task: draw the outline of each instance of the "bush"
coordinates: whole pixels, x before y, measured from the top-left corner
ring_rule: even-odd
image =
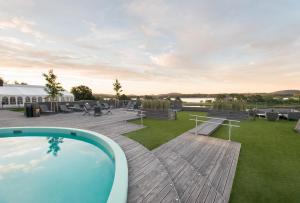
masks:
[[[168,111],[170,107],[170,101],[166,100],[160,100],[156,99],[154,100],[144,100],[142,103],[143,109],[147,110],[162,111]]]
[[[246,107],[246,103],[245,102],[237,101],[216,101],[215,103],[214,101],[213,108],[215,110],[222,111],[222,110],[239,111],[245,111]]]

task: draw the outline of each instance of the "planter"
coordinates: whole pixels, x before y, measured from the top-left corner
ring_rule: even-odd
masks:
[[[147,118],[157,119],[172,120],[176,120],[176,111],[171,110],[171,109],[168,111],[163,111],[151,110],[145,109],[145,114]]]

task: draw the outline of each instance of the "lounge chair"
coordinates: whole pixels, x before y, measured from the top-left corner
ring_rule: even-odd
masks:
[[[70,113],[73,111],[70,109],[65,105],[59,105],[60,111],[64,113]]]
[[[90,111],[92,110],[91,106],[87,103],[85,105],[84,103],[83,110],[84,111],[83,115],[89,115],[90,116],[91,115]]]
[[[76,103],[73,105],[74,106],[69,108],[72,109],[74,111],[78,112],[82,112],[84,110],[81,106],[80,108],[80,105]]]
[[[108,110],[112,108],[106,103],[101,103],[101,108],[105,110]]]
[[[135,102],[129,101],[128,105],[127,106],[127,110],[129,111],[133,111],[135,107]]]
[[[41,104],[39,105],[41,113],[48,114],[52,114],[56,112],[49,110],[48,106],[44,104]]]

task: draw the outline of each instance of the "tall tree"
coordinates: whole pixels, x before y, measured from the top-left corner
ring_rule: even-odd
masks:
[[[116,98],[119,99],[120,97],[120,95],[122,91],[122,87],[119,81],[118,80],[117,78],[113,84],[113,89],[116,93]]]
[[[74,96],[76,101],[77,100],[93,100],[94,98],[93,93],[92,95],[92,90],[88,87],[83,85],[79,85],[81,86],[72,87],[71,92]]]
[[[52,102],[54,101],[58,102],[57,101],[58,96],[61,96],[64,90],[62,86],[59,82],[55,81],[57,80],[57,76],[54,73],[52,69],[47,73],[44,73],[43,75],[47,83],[46,84],[45,90],[48,94],[48,97],[50,100]],[[51,108],[52,107],[52,103],[51,104]]]

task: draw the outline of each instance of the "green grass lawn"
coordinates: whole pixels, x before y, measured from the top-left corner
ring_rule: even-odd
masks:
[[[185,112],[178,112],[177,116],[177,120],[162,120],[148,119],[144,119],[144,124],[146,128],[133,132],[125,134],[130,138],[142,144],[147,148],[151,150],[159,146],[180,135],[188,130],[193,128],[195,126],[195,122],[189,120],[190,114],[205,115],[205,113]],[[134,123],[140,124],[140,120],[134,121]]]
[[[262,202],[290,202],[300,202],[300,135],[293,130],[297,122],[284,121],[272,122],[264,120],[257,120],[255,121],[245,121],[241,122],[241,128],[234,129],[232,140],[242,143],[241,151],[236,174],[230,200],[231,203]],[[212,135],[215,137],[227,139],[228,135],[228,128],[222,127]]]

